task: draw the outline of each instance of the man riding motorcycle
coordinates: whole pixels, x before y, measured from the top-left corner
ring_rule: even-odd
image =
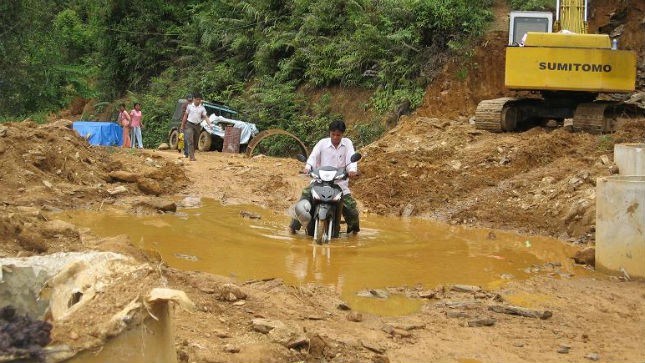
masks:
[[[346,127],[344,122],[340,120],[336,120],[331,122],[329,126],[329,138],[325,138],[321,140],[316,144],[309,157],[303,170],[303,173],[308,174],[312,169],[324,166],[331,166],[339,168],[346,168],[347,174],[350,178],[356,177],[358,174],[357,164],[349,159],[355,152],[353,144],[351,140],[343,137]],[[348,179],[336,181],[336,183],[343,191],[342,201],[343,203],[342,213],[347,225],[347,233],[357,234],[360,230],[359,223],[359,215],[356,202],[352,197],[348,185]],[[301,228],[302,224],[307,224],[311,219],[311,206],[312,202],[311,185],[303,189],[300,200],[295,207],[295,211],[297,218],[292,219],[289,228],[291,233],[294,234]]]

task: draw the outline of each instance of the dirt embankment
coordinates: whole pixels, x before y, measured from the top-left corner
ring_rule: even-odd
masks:
[[[8,256],[81,250],[85,249],[78,233],[72,225],[59,221],[50,221],[44,216],[46,212],[77,208],[102,209],[118,203],[122,200],[131,200],[144,197],[129,207],[135,210],[152,212],[165,209],[164,202],[155,196],[172,194],[185,185],[187,180],[182,169],[155,157],[155,154],[135,153],[125,149],[92,147],[75,132],[71,130],[71,122],[65,119],[41,126],[29,122],[11,123],[0,125],[0,162],[3,172],[0,178],[0,257]]]
[[[508,134],[492,134],[476,130],[465,121],[419,117],[403,118],[399,125],[380,140],[362,150],[366,155],[361,165],[362,177],[355,182],[353,190],[369,211],[383,214],[416,215],[434,218],[452,223],[476,225],[556,236],[563,239],[572,238],[579,241],[593,239],[595,219],[595,182],[597,177],[610,175],[617,171],[613,162],[613,142],[636,142],[645,139],[645,120],[629,121],[622,130],[612,136],[601,136],[582,133],[571,133],[562,129],[535,128],[527,132]]]

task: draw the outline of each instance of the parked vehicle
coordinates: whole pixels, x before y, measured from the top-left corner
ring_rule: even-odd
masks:
[[[178,99],[176,107],[170,123],[170,128],[168,136],[169,146],[172,149],[177,149],[182,116],[188,101],[185,99]],[[223,139],[219,136],[207,131],[204,127],[200,127],[199,138],[197,148],[199,151],[222,150]],[[209,101],[202,101],[209,117],[212,115],[220,116],[229,119],[237,119],[238,112],[223,104]]]
[[[339,180],[346,179],[348,176],[345,168],[338,168],[330,166],[323,166],[319,168],[311,170],[309,176],[313,179],[312,192],[312,204],[309,210],[313,211],[311,220],[307,229],[313,237],[314,242],[318,244],[327,243],[333,238],[337,238],[339,235],[343,204],[342,201],[342,189],[335,182]],[[363,156],[359,153],[355,153],[350,157],[351,162],[358,162]],[[303,156],[299,155],[299,159],[307,159]]]

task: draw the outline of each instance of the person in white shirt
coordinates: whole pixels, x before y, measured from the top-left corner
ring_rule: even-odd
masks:
[[[331,166],[339,168],[346,168],[347,173],[350,178],[355,178],[358,174],[357,164],[349,159],[355,153],[355,149],[351,140],[343,137],[346,127],[344,121],[338,120],[330,123],[329,128],[329,133],[330,137],[322,139],[316,144],[309,157],[303,170],[303,173],[307,174],[314,168],[318,168],[322,166]],[[347,225],[347,234],[353,233],[355,234],[360,231],[359,224],[359,215],[356,203],[352,196],[348,186],[349,182],[346,178],[335,183],[342,188],[343,194],[343,216]],[[299,220],[294,218],[289,226],[290,232],[295,233],[301,228],[301,224]],[[307,200],[311,202],[311,184],[302,191],[301,200]],[[300,208],[296,208],[297,214]]]
[[[194,154],[196,145],[197,145],[201,127],[200,126],[202,119],[204,120],[212,127],[211,121],[208,117],[205,107],[201,104],[202,98],[200,94],[196,94],[193,96],[194,102],[188,105],[182,119],[181,128],[184,133],[184,142],[186,142],[188,147],[188,153],[191,161],[196,161]]]

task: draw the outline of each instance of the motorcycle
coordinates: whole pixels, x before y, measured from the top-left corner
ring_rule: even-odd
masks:
[[[327,243],[333,238],[337,238],[339,235],[343,204],[342,201],[342,190],[335,182],[339,180],[347,179],[348,175],[345,168],[338,168],[330,166],[324,166],[310,171],[309,175],[313,180],[311,188],[311,202],[307,200],[300,201],[296,206],[296,211],[298,218],[307,229],[308,234],[313,237],[314,242],[318,244]],[[359,153],[355,153],[350,158],[351,163],[359,161],[363,156]],[[303,162],[306,162],[304,155],[298,155],[298,159]]]

